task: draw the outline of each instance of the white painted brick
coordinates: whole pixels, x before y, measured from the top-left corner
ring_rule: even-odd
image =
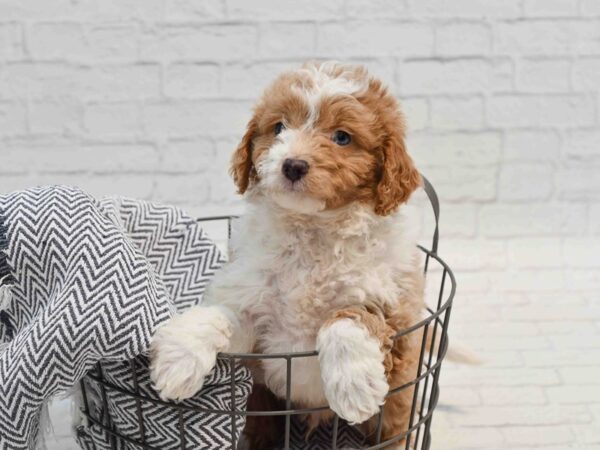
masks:
[[[481,129],[483,124],[484,109],[482,99],[478,97],[456,98],[434,98],[431,101],[431,125],[433,129],[448,130],[458,130]]]
[[[222,85],[221,88],[223,94],[228,97],[235,98],[244,98],[256,101],[271,81],[279,74],[285,71],[297,68],[300,64],[286,63],[256,63],[250,64],[237,63],[233,64],[228,64],[223,67],[223,72],[221,80]]]
[[[250,2],[243,0],[226,0],[228,14],[230,18],[249,21],[283,21],[314,20],[318,17],[320,20],[331,19],[338,19],[342,13],[343,0],[333,0],[326,2],[322,2],[318,0],[309,0],[303,1],[301,7],[297,3],[289,2],[282,2],[275,0],[257,0]]]
[[[29,126],[32,133],[49,134],[65,134],[81,133],[81,116],[83,107],[75,102],[71,102],[64,100],[48,101],[41,100],[30,103],[29,112]]]
[[[502,86],[496,82],[499,74],[507,70],[506,65],[501,61],[488,61],[481,59],[460,59],[447,61],[429,60],[408,61],[401,65],[399,70],[400,84],[400,89],[403,94],[424,94],[429,95],[447,93],[476,93],[498,89]]]
[[[443,0],[421,0],[411,3],[411,9],[414,15],[428,17],[446,17],[453,18],[457,17],[476,18],[515,18],[521,15],[520,1],[516,0],[510,0],[487,2],[483,2],[476,0],[454,0],[450,2]]]
[[[483,387],[478,389],[484,405],[516,405],[520,404],[539,405],[545,404],[547,401],[544,391],[541,387],[535,386],[520,387],[516,386],[507,387],[495,386]]]
[[[365,19],[388,19],[391,17],[405,17],[408,12],[408,0],[373,0],[365,3],[363,0],[347,0],[344,5],[344,8],[346,15],[354,19],[364,20]]]
[[[494,132],[483,132],[481,133],[454,133],[437,135],[429,133],[422,133],[409,135],[408,142],[408,147],[413,157],[419,166],[493,166],[499,162],[501,153],[501,136]]]
[[[483,206],[480,215],[480,221],[481,231],[484,236],[502,237],[521,236],[537,236],[578,234],[584,231],[586,227],[586,217],[585,206],[572,203],[550,204],[512,205],[500,204]]]
[[[564,382],[570,385],[582,385],[580,384],[596,385],[600,383],[600,367],[565,367],[558,370]],[[598,389],[597,386],[592,389]]]
[[[207,139],[195,139],[187,140],[169,141],[162,153],[161,164],[161,171],[178,173],[183,172],[210,172],[214,167],[215,152],[213,143]]]
[[[189,99],[214,96],[218,95],[220,74],[219,67],[211,64],[180,64],[172,64],[166,67],[164,76],[165,80],[165,94],[169,97],[176,98]]]
[[[517,87],[524,92],[565,92],[570,90],[570,76],[571,62],[567,60],[549,60],[527,59],[522,61],[517,70]]]
[[[142,119],[145,133],[151,136],[188,136],[209,135],[242,136],[247,122],[250,117],[250,105],[244,102],[216,101],[205,100],[198,102],[183,102],[173,103],[169,102],[151,103],[143,106]]]
[[[167,20],[180,20],[186,22],[191,20],[189,19],[206,21],[209,20],[220,20],[225,19],[226,13],[225,0],[205,0],[201,1],[189,0],[166,0],[165,10]]]
[[[587,21],[577,21],[572,23],[573,37],[571,46],[573,53],[583,55],[591,55],[598,56],[598,42],[600,39],[600,20],[591,20]]]
[[[474,407],[471,414],[461,422],[465,425],[475,426],[508,425],[518,426],[531,425],[562,425],[566,423],[585,423],[589,422],[590,416],[586,409],[581,406],[559,406],[555,405],[533,406],[529,405],[525,406],[514,405],[516,406],[490,407]]]
[[[511,446],[512,449],[514,445],[524,445],[545,446],[551,444],[564,444],[572,442],[573,436],[568,426],[541,426],[531,427],[513,426],[505,428],[502,431],[507,441]]]
[[[590,229],[592,233],[596,234],[600,234],[600,203],[596,204],[592,204],[590,207]]]
[[[429,103],[426,99],[418,98],[409,98],[407,99],[401,100],[401,108],[404,114],[407,127],[409,133],[427,128],[429,124],[429,118],[430,112]]]
[[[23,55],[22,28],[20,24],[16,23],[0,23],[0,60],[12,60],[21,58]]]
[[[531,130],[510,130],[505,133],[505,137],[503,159],[507,161],[550,161],[555,160],[559,157],[560,147],[560,139],[557,133],[547,130],[543,131]]]
[[[556,180],[557,191],[559,198],[573,200],[600,199],[600,177],[598,177],[598,172],[600,165],[596,164],[596,166],[572,167],[559,168],[557,171]]]
[[[439,26],[436,30],[436,54],[444,56],[464,56],[485,55],[489,54],[491,46],[491,33],[490,29],[486,24],[478,22],[451,22]]]
[[[32,25],[28,31],[28,41],[30,50],[34,58],[40,60],[48,60],[59,59],[63,60],[106,61],[136,60],[138,49],[137,27],[133,25],[97,25],[87,28],[82,23],[38,23]]]
[[[584,16],[588,16],[593,15],[600,16],[600,4],[595,0],[582,0],[581,8]]]
[[[600,389],[598,389],[597,385],[578,385],[576,386],[565,386],[551,387],[547,388],[546,392],[550,401],[559,404],[575,404],[596,403],[600,402]]]
[[[96,173],[109,173],[124,172],[131,173],[155,171],[162,167],[158,151],[154,146],[142,144],[99,144],[97,145],[89,145],[77,152],[82,161],[82,166],[86,167]]]
[[[566,137],[565,148],[567,155],[578,158],[587,159],[600,158],[600,129],[589,129],[585,130],[574,130],[569,132]]]
[[[128,103],[118,103],[116,104],[90,104],[85,107],[84,118],[84,126],[88,133],[95,137],[135,136],[140,133],[139,105]]]
[[[316,34],[316,26],[312,23],[301,23],[297,24],[283,23],[270,23],[262,25],[260,29],[259,54],[263,57],[268,58],[277,57],[284,54],[286,58],[312,58],[315,50]]]
[[[212,61],[235,60],[241,58],[251,58],[256,55],[257,39],[257,32],[256,27],[242,24],[228,24],[224,25],[203,25],[198,27],[169,25],[169,26],[146,28],[143,33],[140,45],[141,57],[146,60],[169,61],[177,60],[200,61]]]
[[[532,237],[530,238],[512,238],[508,243],[508,252],[510,260],[510,265],[513,267],[526,269],[547,268],[557,268],[562,266],[563,262],[560,240],[553,238],[544,238]]]
[[[550,164],[528,163],[513,163],[503,165],[500,171],[499,180],[499,200],[526,202],[548,199],[554,190],[553,168]]]
[[[454,202],[465,201],[488,201],[495,198],[497,189],[496,171],[496,167],[467,167],[455,166],[443,168],[432,167],[427,170],[431,182],[435,185],[439,195],[442,200]]]
[[[209,184],[207,178],[197,174],[192,175],[180,175],[163,178],[158,179],[154,196],[158,201],[170,204],[191,204],[200,205],[206,202],[209,198]]]
[[[516,21],[514,22],[499,22],[495,28],[494,37],[494,47],[496,52],[502,54],[543,55],[568,55],[572,45],[571,39],[572,35],[572,22],[558,21]]]
[[[550,368],[584,366],[593,366],[597,365],[597,358],[600,357],[600,351],[593,349],[568,349],[566,350],[560,349],[551,351],[543,350],[538,350],[530,352],[524,352],[523,355],[527,366],[532,367],[545,367]]]
[[[480,397],[476,390],[466,387],[445,387],[440,391],[442,392],[441,396],[443,403],[459,406],[467,406],[480,405],[481,401]]]
[[[456,270],[465,271],[471,271],[485,269],[503,269],[506,265],[507,258],[504,242],[469,239],[458,239],[454,238],[444,244],[444,257],[449,264]]]
[[[467,204],[454,204],[450,205],[446,205],[442,208],[443,220],[441,227],[442,239],[473,237],[476,235],[477,225],[477,208],[475,205]]]
[[[537,17],[552,17],[577,16],[578,12],[578,0],[525,0],[524,5],[524,12],[526,16]]]
[[[358,22],[346,24],[331,23],[319,25],[317,35],[317,41],[316,54],[320,57],[335,58],[387,56],[391,55],[400,57],[432,55],[434,45],[434,34],[432,26],[418,23],[380,23]]]
[[[492,125],[503,127],[522,128],[527,127],[560,126],[585,126],[595,123],[595,110],[594,99],[584,95],[532,96],[511,95],[494,96],[488,100],[488,119]]]
[[[575,89],[598,91],[598,81],[600,78],[600,58],[586,58],[573,62],[573,85]]]
[[[26,116],[27,114],[25,105],[17,102],[0,102],[0,136],[12,136],[26,133],[27,120]]]
[[[573,238],[567,237],[563,242],[563,249],[565,262],[569,267],[586,268],[594,268],[600,267],[600,239],[596,238]]]

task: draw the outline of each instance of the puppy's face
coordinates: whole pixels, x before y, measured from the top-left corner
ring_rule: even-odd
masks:
[[[266,196],[282,207],[294,211],[308,214],[341,207],[353,202],[370,203],[377,214],[386,215],[407,199],[420,183],[420,177],[404,147],[404,124],[396,101],[378,81],[370,77],[363,68],[326,63],[306,65],[302,69],[281,75],[266,91],[256,108],[245,135],[233,158],[231,171],[241,194],[248,189]]]

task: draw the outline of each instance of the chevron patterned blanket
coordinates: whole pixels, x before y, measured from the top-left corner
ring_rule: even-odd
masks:
[[[31,189],[0,196],[0,450],[32,450],[42,442],[41,412],[49,399],[76,386],[86,373],[95,373],[97,362],[102,361],[102,378],[128,392],[135,386],[144,397],[157,398],[149,379],[145,351],[156,328],[173,313],[199,303],[207,283],[226,260],[195,220],[179,209],[131,199],[113,198],[98,200],[75,188],[57,186]],[[183,417],[184,429],[180,429],[181,418],[178,409],[145,403],[142,407],[144,441],[151,448],[180,448],[181,432],[185,433],[188,448],[230,449],[231,420],[229,416],[206,414],[202,417]],[[87,392],[99,392],[87,400],[87,408],[96,409],[96,417],[110,417],[110,427],[127,436],[136,436],[140,429],[135,398],[116,391],[108,393],[108,402],[99,401],[101,388],[86,378]],[[202,392],[186,403],[191,406],[215,410],[231,410],[230,372],[228,365],[219,364],[206,381]],[[97,424],[82,422],[76,427],[78,444],[85,450],[128,449],[130,444],[114,439]],[[320,428],[308,444],[303,424],[297,421],[292,428],[293,448],[311,450],[331,448],[331,429]],[[251,374],[240,366],[236,371],[235,409],[244,410],[251,387]],[[340,425],[337,444],[345,448],[359,448],[362,436],[351,427]],[[239,415],[235,430],[243,430],[244,419]]]

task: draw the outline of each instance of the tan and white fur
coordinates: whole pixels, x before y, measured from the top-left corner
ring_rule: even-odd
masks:
[[[421,180],[404,146],[404,123],[396,101],[380,83],[362,68],[331,63],[310,63],[298,70],[282,75],[264,92],[232,161],[233,178],[248,202],[248,209],[233,237],[231,261],[215,275],[202,304],[177,316],[157,331],[152,343],[152,380],[163,398],[181,400],[199,392],[220,351],[275,353],[318,350],[319,357],[293,359],[292,402],[301,408],[328,405],[333,411],[351,423],[363,423],[368,434],[375,430],[370,418],[378,412],[390,387],[397,387],[415,377],[419,339],[414,333],[392,342],[393,333],[417,322],[423,314],[423,279],[416,243],[416,230],[404,204]],[[413,391],[407,389],[386,401],[383,439],[405,430]],[[286,365],[283,359],[264,360],[256,372],[256,379],[278,398],[285,398]],[[255,448],[265,448],[265,438],[248,436]],[[327,414],[308,418],[313,426]],[[264,432],[259,426],[251,432]]]

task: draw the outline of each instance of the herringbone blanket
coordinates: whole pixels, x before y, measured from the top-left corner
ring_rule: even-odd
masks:
[[[40,413],[44,405],[53,395],[71,388],[101,359],[110,365],[106,378],[118,378],[125,362],[145,352],[156,328],[170,316],[175,307],[183,308],[199,302],[208,279],[225,260],[212,242],[207,239],[195,221],[176,208],[159,206],[131,200],[98,201],[78,189],[63,187],[34,188],[0,197],[0,450],[34,449],[40,437]],[[149,412],[150,431],[160,442],[160,448],[169,449],[170,430],[177,430],[177,413],[166,410]],[[213,431],[220,426],[209,422],[196,424],[189,443],[192,448],[223,449],[224,438]],[[214,408],[228,408],[229,394],[218,386],[228,383],[229,374],[217,369],[208,384],[214,395],[199,394]],[[251,385],[249,372],[240,370],[238,386],[242,409]],[[122,427],[133,426],[130,416],[114,414]],[[110,407],[122,412],[118,405],[119,396],[112,396]],[[221,426],[221,435],[230,433]]]

